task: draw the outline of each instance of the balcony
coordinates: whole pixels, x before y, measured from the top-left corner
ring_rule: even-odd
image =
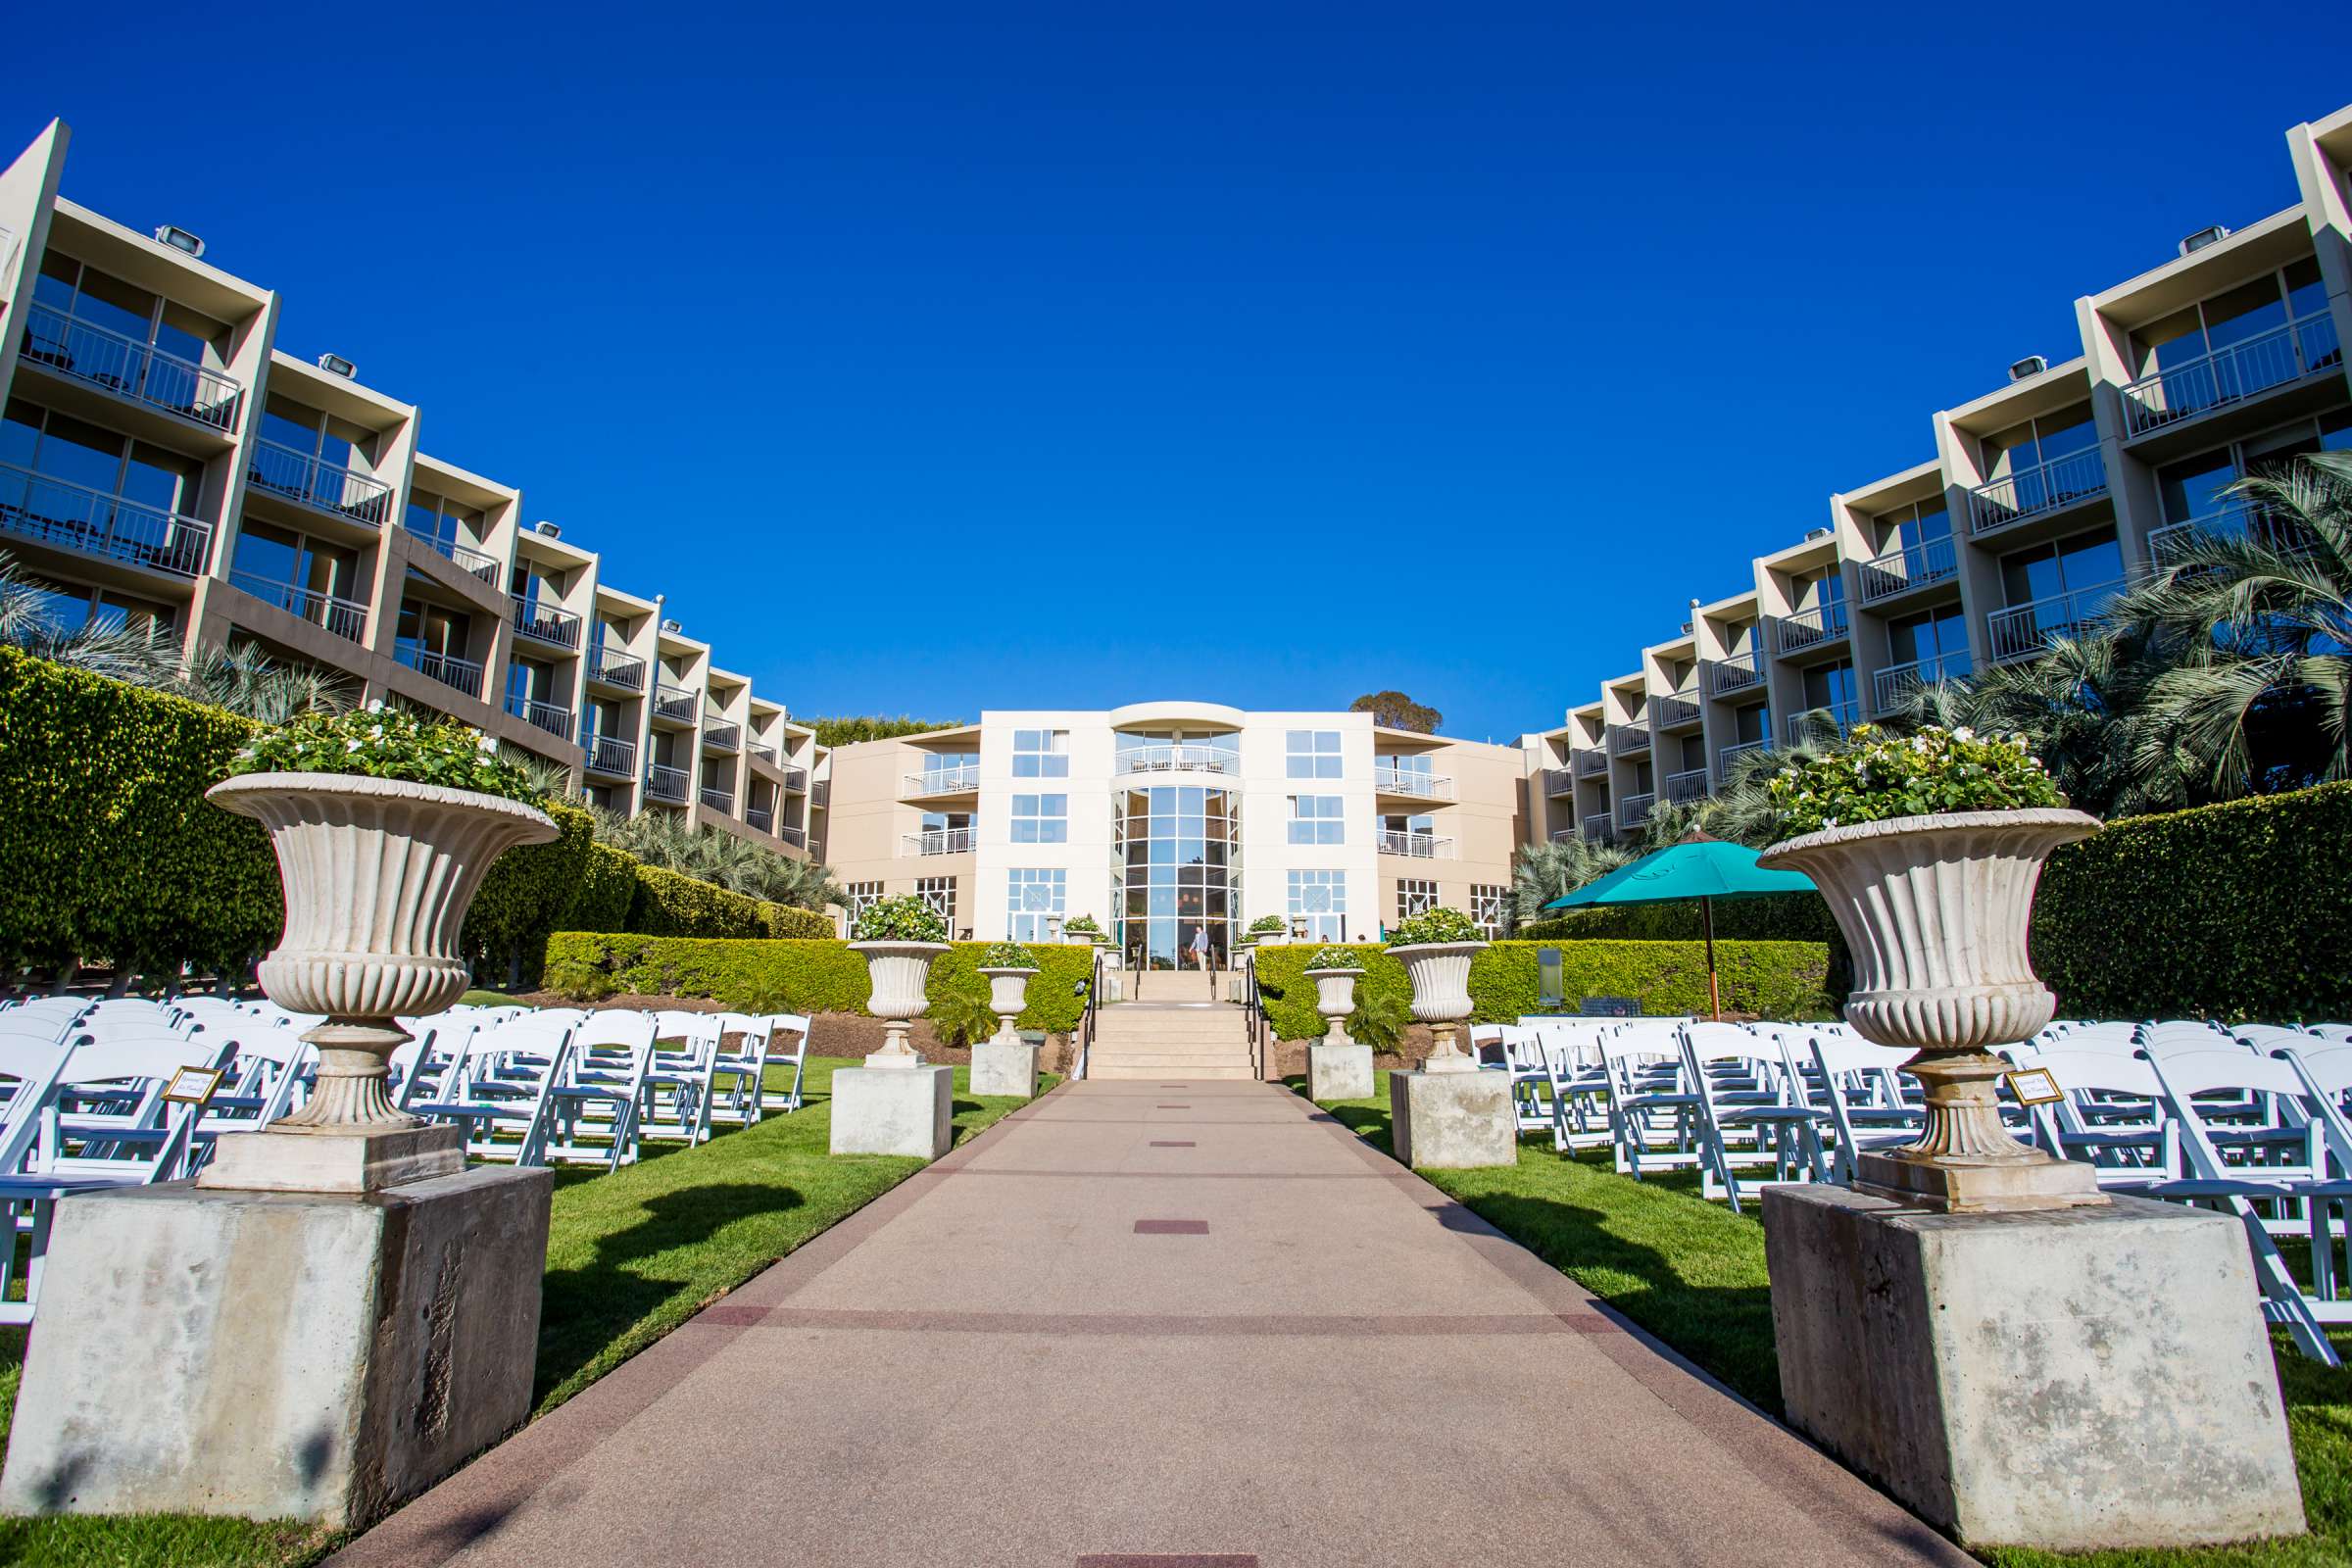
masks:
[[[2035,515],[2055,512],[2105,493],[2108,485],[2102,453],[2095,446],[1994,480],[1970,492],[1969,503],[1971,533],[1981,536]]]
[[[1572,769],[1577,778],[1589,778],[1604,774],[1607,768],[1608,755],[1597,746],[1574,753],[1572,760]]]
[[[1702,767],[1671,773],[1664,778],[1658,793],[1664,801],[1674,804],[1684,804],[1702,799],[1708,794],[1710,783],[1707,770]]]
[[[674,805],[684,805],[688,798],[688,775],[684,769],[656,763],[647,768],[646,792],[648,799]]]
[[[645,661],[612,652],[600,635],[591,641],[587,661],[587,679],[609,687],[641,693],[645,686],[647,668]]]
[[[0,530],[44,543],[182,576],[200,576],[207,568],[213,532],[212,524],[162,509],[153,508],[9,466],[0,466]]]
[[[411,537],[448,559],[469,574],[495,588],[502,577],[502,563],[498,557],[471,547],[458,544],[454,539],[442,539],[411,529]]]
[[[1586,814],[1581,821],[1580,830],[1583,838],[1589,842],[1604,842],[1613,836],[1614,830],[1613,818],[1608,811]]]
[[[706,750],[731,753],[739,750],[741,743],[741,726],[735,723],[724,721],[712,721],[705,728],[702,744]]]
[[[929,857],[969,853],[974,847],[975,829],[961,828],[930,830],[913,834],[903,835],[903,856]]]
[[[1847,606],[1842,599],[1832,599],[1774,620],[1771,627],[1776,655],[1786,656],[1843,639],[1848,635]]]
[[[1956,543],[1948,534],[1890,551],[1860,565],[1860,599],[1868,605],[1955,577],[1957,569]]]
[[[1544,770],[1544,790],[1547,797],[1554,798],[1572,795],[1576,774],[1569,768],[1549,768]]]
[[[1552,830],[1549,836],[1552,843],[1564,843],[1573,841],[1580,836],[1580,829],[1572,827],[1565,827]]]
[[[2326,311],[2128,384],[2122,390],[2129,438],[2137,438],[2176,422],[2244,401],[2260,393],[2343,365],[2342,351],[2332,315]]]
[[[36,303],[29,308],[22,357],[58,372],[105,388],[117,395],[224,432],[233,431],[242,391],[239,381],[218,371]]]
[[[2081,637],[2114,597],[2123,592],[2124,584],[2120,581],[2082,587],[1994,612],[1986,618],[1990,662],[2003,664],[2038,657],[2054,639]]]
[[[575,651],[582,646],[582,618],[577,614],[542,600],[519,594],[510,594],[515,635],[529,638],[544,645]]]
[[[652,701],[652,714],[656,719],[690,726],[697,721],[699,710],[699,694],[694,691],[657,681]]]
[[[979,764],[975,760],[967,764],[926,769],[922,773],[904,775],[906,798],[918,799],[972,793],[977,790],[980,780]]]
[[[1454,784],[1450,776],[1436,775],[1426,772],[1376,765],[1373,774],[1376,792],[1424,800],[1451,800],[1454,796]]]
[[[2150,530],[2147,541],[2153,566],[2160,571],[2179,565],[2190,544],[2199,537],[2249,542],[2286,556],[2306,555],[2311,551],[2314,542],[2279,517],[2250,502],[2237,502],[2185,521]]]
[[[529,699],[518,693],[510,693],[506,701],[506,711],[512,715],[522,718],[534,726],[566,741],[571,740],[573,729],[573,714],[571,710],[554,704]]]
[[[1614,724],[1607,727],[1608,751],[1613,756],[1630,756],[1647,754],[1651,743],[1650,732],[1645,724]]]
[[[775,835],[788,844],[798,848],[804,848],[813,855],[817,852],[814,842],[808,840],[803,829],[789,824],[785,824],[775,829]]]
[[[358,602],[247,572],[230,571],[229,582],[240,590],[355,643],[364,642],[368,607]]]
[[[1719,752],[1718,766],[1726,780],[1733,776],[1735,768],[1749,755],[1769,752],[1771,743],[1768,737],[1737,743],[1723,747]]]
[[[1697,700],[1700,692],[1693,686],[1683,691],[1650,699],[1649,705],[1652,717],[1657,727],[1663,730],[1679,729],[1699,722],[1701,714]]]
[[[746,808],[745,821],[751,826],[762,832],[772,832],[774,824],[772,808],[766,807],[755,806]]]
[[[480,663],[452,655],[436,652],[414,642],[402,642],[396,646],[394,656],[397,662],[468,697],[479,699],[482,689],[483,667]]]
[[[1872,698],[1874,712],[1887,713],[1901,706],[1913,691],[1921,687],[1967,675],[1971,669],[1971,660],[1966,650],[1956,650],[1929,658],[1888,666],[1874,673]]]
[[[389,511],[393,487],[381,479],[270,441],[256,441],[247,472],[250,486],[371,528],[380,528]]]
[[[1384,830],[1379,834],[1378,849],[1380,854],[1414,858],[1455,858],[1455,842],[1452,838],[1418,832],[1403,832]]]
[[[808,774],[805,768],[796,766],[782,768],[784,776],[784,789],[789,794],[804,794],[808,792]]]
[[[728,787],[705,784],[700,791],[700,800],[703,806],[724,814],[731,814],[733,808],[733,793]]]
[[[1719,698],[1748,689],[1759,684],[1760,678],[1755,652],[1751,650],[1704,662],[1705,685],[1708,695]]]
[[[1199,745],[1172,744],[1121,747],[1116,756],[1117,769],[1123,773],[1177,770],[1228,773],[1238,769],[1238,754],[1230,749]]]
[[[1639,792],[1627,796],[1619,803],[1616,813],[1617,826],[1623,831],[1638,831],[1645,824],[1656,800],[1655,792]]]
[[[586,771],[609,777],[627,778],[634,776],[637,752],[635,742],[590,731],[585,738]]]
[[[1785,735],[1790,747],[1845,735],[1861,718],[1858,702],[1849,699],[1840,703],[1821,705],[1788,715],[1785,723]]]
[[[815,780],[810,784],[809,793],[811,808],[824,808],[829,807],[830,780]]]

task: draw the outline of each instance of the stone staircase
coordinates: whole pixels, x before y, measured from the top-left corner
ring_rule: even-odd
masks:
[[[1114,1080],[1157,1079],[1174,1081],[1252,1080],[1257,1076],[1250,1052],[1246,1011],[1240,1006],[1211,998],[1210,977],[1200,974],[1159,972],[1125,976],[1132,1000],[1102,1008],[1087,1069],[1090,1079]],[[1217,975],[1218,992],[1225,977]]]

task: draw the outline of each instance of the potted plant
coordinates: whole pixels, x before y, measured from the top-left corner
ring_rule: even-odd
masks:
[[[1386,944],[1390,956],[1404,964],[1413,988],[1412,1016],[1432,1025],[1438,1048],[1420,1068],[1425,1073],[1475,1071],[1478,1062],[1459,1048],[1459,1023],[1474,1010],[1468,988],[1471,962],[1489,945],[1481,929],[1463,911],[1440,906],[1402,919],[1388,934]]]
[[[2040,1207],[2101,1201],[2088,1166],[2058,1160],[2012,1138],[2000,1119],[1995,1086],[2009,1065],[1991,1048],[2027,1039],[2048,1023],[2057,1004],[2032,970],[2027,941],[2033,899],[2043,865],[2054,850],[2097,832],[2097,819],[2071,808],[2021,737],[1994,738],[1933,726],[1904,737],[1862,724],[1846,749],[1779,772],[1768,785],[1781,836],[1757,863],[1808,874],[1824,895],[1853,956],[1856,980],[1845,1017],[1864,1038],[1916,1052],[1906,1067],[1925,1087],[1926,1124],[1921,1141],[1891,1152],[1860,1155],[1861,1186],[1949,1208]]]
[[[1062,930],[1065,939],[1078,944],[1106,944],[1109,940],[1108,936],[1091,915],[1081,914],[1065,921]]]
[[[1303,974],[1316,984],[1318,992],[1317,1010],[1325,1020],[1327,1036],[1331,1022],[1348,1017],[1354,1009],[1354,989],[1364,970],[1354,954],[1346,948],[1327,946],[1318,950],[1310,958]]]
[[[1040,969],[1032,952],[1018,943],[1001,942],[990,945],[981,956],[978,971],[989,980],[991,989],[990,1007],[1002,1024],[996,1038],[999,1043],[1019,1044],[1015,1021],[1024,1008],[1027,983]]]
[[[1246,934],[1252,944],[1260,947],[1286,940],[1288,927],[1287,922],[1281,915],[1267,914],[1259,917],[1250,923]]]
[[[394,1108],[386,1090],[388,1058],[410,1037],[394,1018],[438,1012],[463,995],[470,979],[458,943],[464,917],[488,866],[509,847],[552,841],[558,834],[526,773],[497,755],[495,743],[464,725],[425,719],[378,701],[358,711],[301,716],[259,737],[232,760],[229,777],[207,791],[215,806],[263,823],[279,863],[286,910],[285,934],[257,971],[266,995],[288,1011],[323,1014],[327,1021],[303,1037],[318,1048],[318,1081],[308,1103],[272,1127],[311,1133],[366,1135],[416,1131],[426,1124]]]
[[[871,990],[868,1010],[885,1021],[886,1044],[864,1059],[868,1067],[912,1069],[923,1064],[909,1043],[911,1019],[922,1014],[927,1004],[926,986],[931,962],[949,950],[947,924],[935,908],[920,896],[906,895],[878,900],[865,906],[855,922],[849,947],[867,960]]]

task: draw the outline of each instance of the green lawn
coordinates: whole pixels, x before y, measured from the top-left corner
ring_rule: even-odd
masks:
[[[1604,1153],[1568,1160],[1533,1141],[1523,1144],[1514,1168],[1424,1172],[1431,1182],[1765,1409],[1781,1412],[1762,1228],[1758,1220],[1698,1197],[1695,1174],[1634,1181],[1613,1172]],[[2221,1548],[2067,1554],[1998,1548],[1979,1554],[1998,1568],[2306,1568],[2352,1563],[2352,1370],[2326,1370],[2296,1352],[2282,1335],[2274,1340],[2312,1536],[2299,1541]],[[1359,1101],[1324,1107],[1380,1149],[1389,1149],[1390,1120],[1385,1101]],[[2337,1337],[2338,1349],[2352,1359],[2352,1335]]]
[[[559,1170],[554,1198],[535,1388],[536,1412],[552,1409],[718,1298],[921,1168],[913,1157],[828,1155],[830,1076],[851,1061],[809,1058],[807,1109],[719,1135],[698,1149],[653,1145],[638,1164],[611,1174]],[[301,1526],[161,1516],[0,1520],[0,1562],[36,1568],[278,1568],[317,1561],[336,1543]],[[969,1097],[967,1069],[955,1070],[956,1139],[958,1143],[1017,1107],[1020,1101]],[[24,1330],[0,1331],[0,1444],[4,1444],[22,1368]],[[789,1069],[774,1069],[770,1085],[784,1088]]]

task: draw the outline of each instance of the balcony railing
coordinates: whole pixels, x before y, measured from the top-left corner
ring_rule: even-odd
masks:
[[[1582,836],[1589,842],[1604,842],[1614,834],[1614,823],[1612,815],[1607,811],[1585,814],[1580,823]]]
[[[0,529],[34,540],[184,576],[201,575],[207,567],[213,531],[211,523],[44,476],[20,467],[0,466]]]
[[[1579,836],[1580,829],[1572,827],[1565,827],[1552,830],[1549,836],[1551,842],[1556,843],[1570,842]]]
[[[1718,755],[1718,767],[1727,780],[1741,759],[1751,754],[1769,751],[1771,743],[1768,737],[1737,743],[1723,747]]]
[[[582,619],[578,614],[541,600],[518,594],[510,594],[515,632],[550,646],[576,650],[582,645]]]
[[[565,740],[572,737],[573,717],[571,710],[554,704],[528,699],[519,693],[510,693],[506,702],[506,710],[511,714],[524,719],[532,725]]]
[[[2108,485],[2103,457],[2098,448],[2088,448],[1992,481],[1970,492],[1971,533],[1984,534],[2023,519],[2053,511],[2106,492]]]
[[[1706,691],[1711,696],[1720,697],[1755,686],[1760,680],[1755,653],[1751,650],[1704,662]]]
[[[1845,637],[1848,631],[1847,607],[1843,599],[1832,599],[1775,619],[1773,623],[1775,653],[1785,655]]]
[[[657,681],[652,703],[653,712],[657,717],[691,724],[696,720],[699,709],[699,694],[691,690]]]
[[[388,513],[393,488],[383,480],[270,441],[255,442],[247,475],[252,486],[371,527],[381,527]]]
[[[141,403],[223,431],[233,430],[242,390],[240,382],[224,374],[36,302],[29,309],[22,357]]]
[[[2251,502],[2238,502],[2205,514],[2150,531],[2147,542],[2153,566],[2161,571],[2179,564],[2192,541],[2199,537],[2248,541],[2288,556],[2308,555],[2314,542],[2300,529],[2274,513]]]
[[[977,789],[980,781],[980,768],[975,760],[969,764],[927,769],[922,772],[904,775],[907,798],[919,798],[969,793]]]
[[[810,853],[814,854],[814,845],[807,839],[804,829],[788,824],[775,828],[775,835],[788,844],[798,847],[808,849]]]
[[[1888,666],[1873,673],[1873,706],[1876,712],[1886,713],[1901,706],[1911,692],[1923,686],[1967,675],[1971,668],[1970,655],[1964,650],[1955,650],[1925,659]]]
[[[712,721],[705,728],[703,742],[706,749],[727,752],[733,752],[739,749],[741,742],[741,728],[737,723],[722,721]]]
[[[1672,729],[1698,722],[1701,714],[1697,701],[1698,689],[1694,686],[1685,691],[1650,699],[1650,709],[1654,721],[1660,728]]]
[[[807,769],[797,766],[783,768],[784,778],[784,787],[787,793],[798,794],[807,792],[808,782]]]
[[[612,652],[600,636],[591,641],[587,662],[588,678],[608,685],[632,691],[643,691],[645,683],[647,666],[645,661]]]
[[[1608,760],[1607,754],[1597,747],[1575,752],[1572,759],[1572,770],[1578,778],[1589,778],[1605,772]]]
[[[773,832],[773,808],[754,806],[746,808],[745,816],[746,823],[762,832]]]
[[[811,783],[809,790],[810,804],[812,808],[821,808],[829,807],[830,780],[816,780]]]
[[[1930,538],[1889,552],[1863,564],[1860,568],[1860,597],[1867,605],[1904,592],[1952,578],[1957,570],[1956,543],[1948,534]]]
[[[733,792],[725,787],[706,785],[700,789],[700,799],[703,805],[721,813],[731,813],[733,807]]]
[[[634,775],[637,751],[633,741],[592,732],[585,737],[586,766],[588,770],[607,776],[629,777]]]
[[[1126,747],[1119,750],[1116,757],[1118,771],[1125,772],[1187,770],[1225,773],[1238,768],[1238,755],[1230,749],[1197,745],[1171,744]]]
[[[2125,587],[2120,581],[2082,587],[1994,612],[1987,618],[1989,657],[1994,663],[2012,662],[2039,656],[2054,639],[2080,637],[2090,623]]]
[[[1611,724],[1607,730],[1608,748],[1612,756],[1625,756],[1646,753],[1650,746],[1650,733],[1646,723]]]
[[[1639,830],[1647,820],[1656,799],[1654,792],[1640,792],[1627,795],[1618,806],[1616,815],[1617,825],[1623,831]]]
[[[446,685],[469,697],[479,698],[482,690],[483,667],[480,663],[456,656],[431,650],[411,641],[397,644],[395,651],[396,661],[442,684]]]
[[[2134,438],[2184,418],[2240,402],[2261,392],[2344,364],[2333,316],[2323,312],[2131,383],[2123,389],[2128,432]]]
[[[905,854],[919,857],[926,857],[967,853],[974,848],[975,831],[968,828],[931,830],[914,834],[904,835]]]
[[[499,582],[502,571],[502,562],[496,556],[456,542],[411,529],[411,537],[450,560],[469,574],[495,587]]]
[[[1420,799],[1448,800],[1453,799],[1454,785],[1450,776],[1433,774],[1426,772],[1376,765],[1374,771],[1375,791]]]
[[[1670,773],[1663,779],[1659,792],[1660,797],[1670,803],[1681,804],[1704,798],[1709,790],[1708,770],[1702,767]]]
[[[1454,858],[1454,840],[1450,837],[1415,832],[1401,832],[1385,830],[1380,833],[1378,849],[1381,854],[1416,858]]]
[[[656,763],[648,767],[646,793],[650,799],[682,806],[688,800],[688,775],[683,768]]]
[[[1786,738],[1791,746],[1832,736],[1843,736],[1860,720],[1859,704],[1851,699],[1839,703],[1820,705],[1788,715],[1784,726]]]
[[[1548,768],[1544,771],[1545,793],[1547,797],[1564,797],[1573,793],[1576,774],[1570,768]]]
[[[367,607],[361,603],[252,573],[231,570],[229,581],[241,590],[348,640],[361,643],[365,638]]]

